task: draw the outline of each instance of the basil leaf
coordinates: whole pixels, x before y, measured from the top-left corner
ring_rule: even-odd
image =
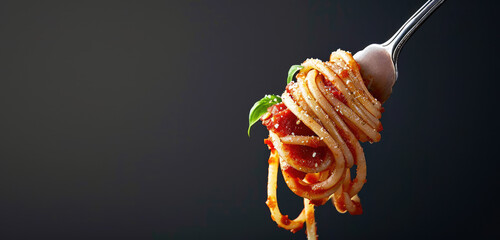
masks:
[[[287,84],[291,82],[292,81],[295,74],[300,70],[304,68],[303,66],[299,65],[292,65],[289,70],[288,72],[287,83]]]
[[[249,113],[249,120],[248,135],[250,138],[250,132],[251,126],[259,120],[262,115],[264,115],[269,107],[279,103],[282,101],[281,97],[276,95],[266,95],[265,97],[255,103],[251,109]]]

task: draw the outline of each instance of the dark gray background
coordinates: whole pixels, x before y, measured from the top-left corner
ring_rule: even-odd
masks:
[[[275,226],[266,206],[267,159],[269,152],[263,142],[267,131],[258,123],[252,130],[252,138],[246,136],[248,111],[254,102],[268,93],[280,94],[284,90],[286,74],[290,65],[297,64],[309,57],[328,59],[330,52],[339,48],[355,52],[371,43],[384,42],[426,1],[314,1],[113,1],[47,2],[1,1],[0,9],[0,239],[305,239],[304,231],[292,234]],[[438,239],[465,236],[479,238],[498,236],[499,208],[495,198],[498,187],[498,100],[498,46],[498,14],[493,4],[448,0],[407,43],[400,55],[398,80],[392,96],[384,106],[382,141],[375,144],[364,144],[368,167],[368,181],[360,194],[364,208],[363,216],[340,215],[330,204],[316,208],[319,239]],[[301,200],[288,191],[280,176],[278,193],[281,210],[293,217],[300,211]]]

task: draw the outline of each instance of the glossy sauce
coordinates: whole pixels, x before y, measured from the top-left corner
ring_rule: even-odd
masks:
[[[317,135],[303,123],[286,107],[284,103],[278,104],[268,108],[268,112],[270,115],[266,116],[262,121],[269,131],[272,131],[280,137],[291,135],[300,136],[315,136]],[[318,143],[311,146],[307,146],[284,144],[283,147],[288,153],[290,157],[298,164],[310,169],[321,165],[328,153],[330,156],[331,154],[327,147],[320,147]],[[271,148],[273,148],[271,141],[266,139],[264,142]]]
[[[269,131],[273,131],[275,133],[280,137],[282,137],[294,134],[294,135],[309,136],[315,136],[314,132],[312,131],[304,124],[286,107],[284,103],[279,103],[268,108],[268,113],[272,114],[261,122],[265,125]]]
[[[338,99],[340,101],[347,105],[347,102],[344,96],[343,95],[329,80],[322,78],[323,80],[323,84],[325,85],[325,89],[331,93],[332,93],[334,97]]]
[[[289,225],[291,221],[290,220],[288,217],[288,215],[282,215],[282,216],[280,220],[282,224],[283,223],[285,225]]]

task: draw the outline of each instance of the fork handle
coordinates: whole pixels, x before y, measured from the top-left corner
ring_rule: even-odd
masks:
[[[393,63],[396,64],[400,52],[403,46],[416,30],[445,0],[428,0],[425,4],[412,15],[405,23],[389,40],[382,44],[382,45],[391,55]]]

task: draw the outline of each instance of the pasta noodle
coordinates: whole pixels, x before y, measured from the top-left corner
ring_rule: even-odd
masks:
[[[260,118],[269,131],[269,137],[264,141],[270,149],[267,192],[268,196],[266,203],[270,210],[272,219],[282,228],[295,232],[301,229],[305,221],[308,239],[317,239],[314,206],[322,205],[331,200],[338,212],[343,213],[348,212],[353,215],[362,214],[362,208],[358,194],[366,181],[366,163],[362,147],[359,142],[380,142],[382,126],[379,120],[383,111],[382,104],[369,93],[361,76],[359,66],[348,52],[337,50],[331,54],[329,62],[325,62],[315,59],[308,59],[302,63],[302,68],[296,77],[296,82],[290,82],[281,97],[283,102],[268,108],[267,113]],[[295,219],[291,220],[279,210],[276,191],[279,167],[289,189],[304,199],[304,209]],[[355,166],[355,175],[350,171]]]

